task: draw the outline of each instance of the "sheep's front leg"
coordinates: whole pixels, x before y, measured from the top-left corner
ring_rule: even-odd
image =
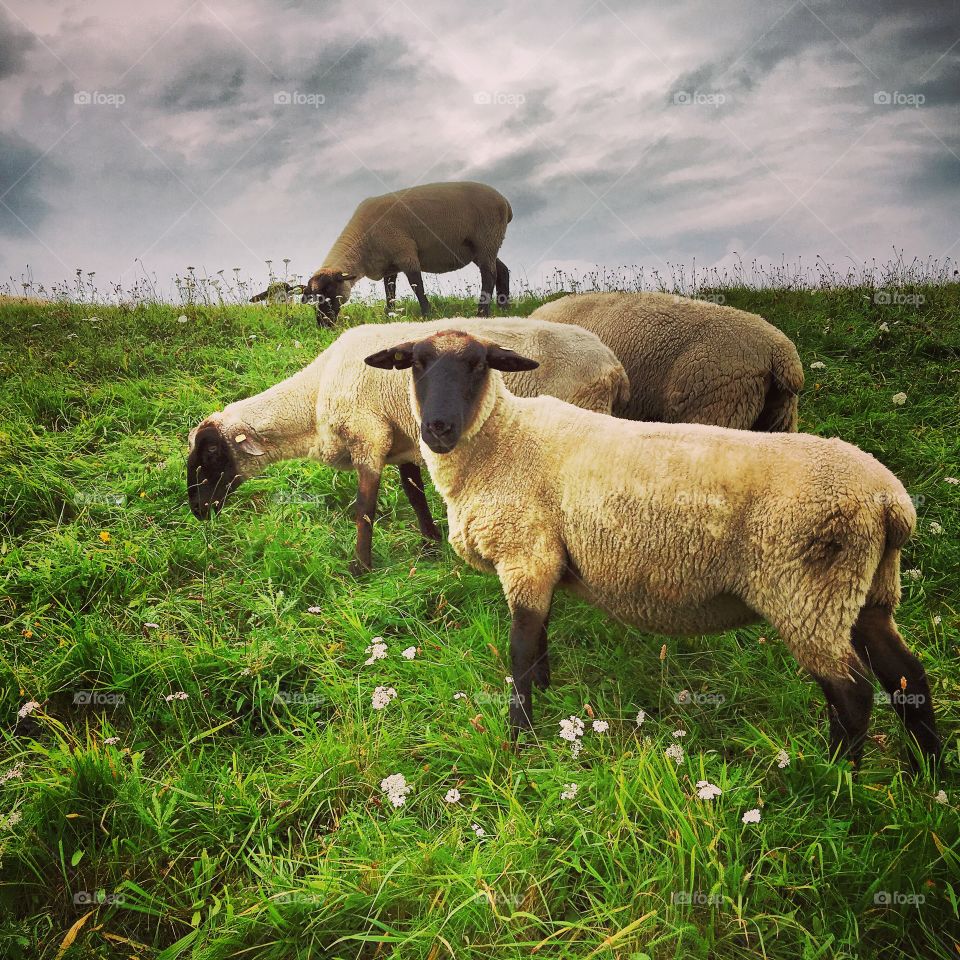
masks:
[[[513,687],[509,713],[512,739],[516,739],[521,729],[531,729],[533,720],[532,689],[534,681],[542,690],[549,682],[546,630],[553,593],[563,571],[565,552],[537,542],[537,535],[528,531],[515,531],[519,542],[526,542],[527,550],[513,562],[497,562],[496,568],[511,612],[510,650]]]
[[[411,463],[399,464],[402,487],[408,499],[416,514],[420,533],[426,540],[439,542],[443,539],[441,533],[434,522],[424,492],[424,483],[421,469],[418,465]]]
[[[355,515],[356,533],[355,560],[350,564],[350,572],[355,576],[370,570],[372,566],[372,531],[376,510],[380,480],[380,472],[361,465],[358,469],[358,490]]]
[[[510,702],[510,722],[512,739],[517,739],[520,729],[531,729],[533,720],[532,687],[540,654],[540,640],[545,628],[545,617],[535,610],[521,606],[513,610],[510,637],[511,668],[513,679],[513,691]]]
[[[385,291],[386,305],[386,311],[388,314],[394,309],[396,294],[397,273],[385,275],[383,279]]]
[[[424,291],[422,273],[418,270],[407,270],[405,275],[413,291],[417,298],[420,308],[422,317],[427,318],[430,313],[430,305]]]

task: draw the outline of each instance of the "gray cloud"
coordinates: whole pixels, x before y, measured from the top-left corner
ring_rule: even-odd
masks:
[[[18,6],[30,29],[0,15],[0,73],[7,93],[0,107],[0,193],[34,162],[36,167],[4,199],[26,226],[0,205],[0,274],[18,273],[28,261],[46,282],[61,279],[67,262],[113,277],[132,269],[137,255],[163,279],[190,264],[262,274],[264,260],[291,257],[295,273],[312,270],[361,198],[427,180],[467,178],[490,182],[510,197],[515,213],[504,250],[511,267],[534,274],[565,264],[723,260],[736,249],[748,256],[882,257],[894,244],[924,256],[950,248],[960,216],[955,105],[960,99],[960,47],[947,51],[960,32],[955,1],[937,0],[906,12],[895,0],[777,1],[761,10],[726,0],[684,0],[670,8],[614,1],[591,8],[575,2],[493,10],[480,23],[462,0],[385,8],[369,0],[316,6],[268,0],[239,0],[228,9],[213,0],[177,11],[132,11],[119,0],[92,0],[68,19]],[[677,105],[678,90],[724,93],[722,103]],[[78,90],[123,96],[119,105],[75,104]],[[923,96],[923,104],[874,102],[878,90]]]
[[[35,37],[14,20],[4,11],[0,9],[0,79],[16,75],[22,71],[26,62],[28,54],[36,43]]]

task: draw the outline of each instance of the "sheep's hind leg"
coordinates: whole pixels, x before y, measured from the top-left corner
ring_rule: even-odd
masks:
[[[420,532],[425,540],[436,542],[442,541],[442,535],[433,520],[424,492],[424,483],[421,469],[418,465],[411,463],[405,463],[398,466],[401,479],[402,487],[416,515]]]
[[[835,677],[815,676],[826,697],[829,714],[830,750],[832,757],[846,757],[857,767],[861,759],[874,697],[873,685],[866,675],[864,665],[851,653],[848,663],[849,677],[839,676]]]
[[[862,609],[852,631],[853,647],[861,658],[871,669],[887,692],[893,710],[900,718],[921,753],[933,767],[940,760],[941,742],[936,727],[928,678],[920,661],[904,644],[890,611],[881,607],[869,606]],[[912,752],[911,761],[915,770],[920,766]]]
[[[358,472],[358,491],[355,515],[356,534],[355,557],[350,566],[350,572],[355,576],[372,569],[372,530],[375,517],[380,481],[380,473],[368,467],[359,467]]]
[[[394,309],[396,294],[397,273],[385,275],[383,279],[385,291],[386,307],[386,311],[388,314]]]
[[[430,307],[429,302],[424,292],[423,280],[421,271],[407,270],[405,275],[418,301],[420,308],[422,317],[427,318],[430,314]]]
[[[481,277],[481,293],[478,305],[478,316],[489,317],[491,312],[491,304],[493,297],[493,292],[496,282],[496,270],[495,266],[488,264],[482,264],[478,263]]]
[[[500,259],[496,259],[496,278],[495,282],[497,307],[508,311],[510,307],[510,292],[509,288],[510,272],[506,265]]]

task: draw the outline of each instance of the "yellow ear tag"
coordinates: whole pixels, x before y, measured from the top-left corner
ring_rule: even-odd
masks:
[[[403,360],[403,354],[399,352],[398,351],[395,355],[395,360],[399,361]]]
[[[246,435],[242,433],[240,433],[235,438],[236,442],[241,443],[245,441],[246,439]]]

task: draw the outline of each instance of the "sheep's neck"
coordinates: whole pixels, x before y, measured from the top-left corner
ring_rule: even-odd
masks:
[[[308,456],[315,440],[317,391],[320,357],[300,372],[257,395],[229,405],[224,412],[225,417],[255,431],[266,452],[259,460],[259,466],[266,467],[269,463]]]
[[[352,232],[348,227],[334,243],[327,255],[320,269],[325,270],[339,271],[352,276],[366,276],[365,260],[362,237]]]

